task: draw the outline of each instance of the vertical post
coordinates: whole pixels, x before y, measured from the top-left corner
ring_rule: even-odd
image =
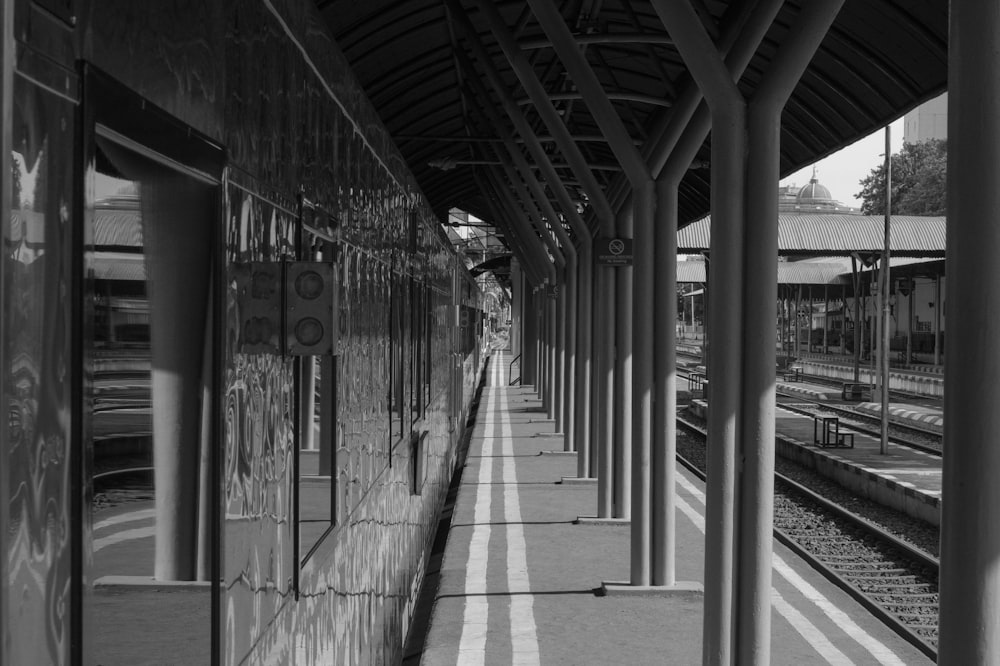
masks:
[[[511,262],[511,278],[512,288],[510,313],[509,342],[512,358],[516,358],[522,352],[521,337],[521,326],[524,295],[524,282],[519,262],[512,257]],[[522,358],[520,364],[523,368],[524,362]]]
[[[913,345],[912,345],[914,330],[914,310],[916,283],[914,278],[907,278],[908,282],[907,323],[907,333],[906,356],[905,363],[908,367],[912,360],[913,354]]]
[[[1000,429],[1000,384],[995,380],[1000,366],[1000,347],[995,342],[1000,336],[1000,263],[996,260],[1000,231],[996,224],[996,211],[1000,209],[1000,191],[994,181],[1000,166],[1000,82],[995,74],[1000,68],[1000,6],[990,0],[954,0],[950,5],[948,130],[948,215],[949,229],[946,258],[947,337],[945,351],[944,439],[961,445],[944,448],[940,590],[939,664],[1000,664],[1000,633],[995,630],[1000,611],[1000,569],[996,566],[1000,545],[1000,524],[996,513],[1000,502],[1000,447],[996,447],[996,434]]]
[[[807,287],[808,304],[806,310],[807,315],[806,319],[807,323],[806,350],[807,354],[813,352],[812,343],[813,317],[815,304],[812,284]]]
[[[518,291],[521,297],[521,307],[517,309],[520,317],[521,360],[520,364],[521,385],[530,384],[531,370],[531,334],[530,315],[531,311],[530,304],[530,287],[525,273],[519,269],[518,273],[521,277],[522,286]]]
[[[676,339],[677,303],[676,292],[677,270],[677,182],[664,179],[657,182],[657,222],[655,226],[655,260],[659,275],[655,281],[654,304],[655,373],[654,378],[654,414],[651,471],[652,477],[652,573],[652,585],[673,586],[676,582],[675,550],[676,546],[675,495],[676,421]]]
[[[561,324],[564,328],[563,333],[564,344],[563,413],[564,451],[575,451],[578,437],[575,420],[575,414],[577,393],[576,370],[578,350],[577,337],[579,313],[577,299],[578,283],[577,254],[567,254],[567,264],[565,274],[563,301],[565,310],[561,317]]]
[[[634,189],[633,193],[634,211],[633,294],[632,353],[637,361],[632,369],[633,383],[632,437],[624,439],[623,444],[632,446],[631,467],[631,538],[630,581],[633,586],[649,586],[651,578],[651,524],[651,490],[650,481],[653,413],[654,313],[654,285],[656,188],[652,180]]]
[[[557,329],[558,325],[557,318],[557,298],[546,295],[543,300],[547,316],[547,334],[548,352],[546,358],[547,365],[546,370],[546,393],[547,397],[546,406],[547,418],[554,421],[557,410],[557,359],[559,355]]]
[[[594,325],[594,342],[597,353],[597,370],[594,394],[595,404],[593,411],[596,425],[595,430],[596,445],[598,449],[598,518],[616,518],[614,503],[614,482],[615,466],[613,445],[615,426],[614,399],[615,373],[615,323],[617,312],[614,299],[616,288],[616,268],[605,266],[594,268],[598,278],[598,311],[593,319]]]
[[[852,266],[853,305],[854,313],[854,337],[853,382],[859,382],[860,372],[860,362],[862,339],[862,328],[860,302],[860,276],[856,259],[853,255],[851,259]]]
[[[553,312],[554,324],[553,328],[554,350],[553,356],[552,417],[555,421],[554,433],[565,435],[564,424],[564,410],[566,370],[565,362],[566,358],[566,328],[565,324],[566,312],[566,286],[565,270],[555,288],[556,292],[554,298],[550,298],[550,307]]]
[[[941,291],[941,284],[940,275],[935,275],[935,282],[934,310],[933,317],[933,331],[934,337],[933,341],[934,355],[934,366],[940,366],[941,360],[940,322],[942,314]]]
[[[632,370],[633,268],[623,266],[612,269],[616,272],[615,291],[616,312],[614,336],[615,357],[613,412],[615,418],[613,444],[615,454],[614,469],[615,486],[614,491],[615,512],[613,517],[627,519],[631,518],[631,444],[633,435],[632,428]],[[618,234],[623,237],[633,237],[633,210],[627,210],[619,216]]]
[[[575,381],[577,387],[574,414],[578,456],[577,465],[577,477],[582,478],[591,478],[595,472],[591,459],[594,434],[591,425],[591,396],[594,363],[593,358],[592,320],[593,304],[593,262],[592,243],[590,238],[581,239],[578,268],[577,295],[578,304],[576,328],[577,332],[576,369]]]
[[[829,352],[828,331],[830,323],[829,312],[830,307],[829,292],[829,285],[824,283],[824,307],[823,330],[823,354],[827,355]]]
[[[536,392],[538,399],[542,401],[543,408],[547,408],[547,394],[545,390],[547,380],[546,375],[547,361],[547,309],[545,305],[544,283],[535,290],[535,311],[538,318],[537,353],[536,360],[537,372]]]
[[[795,309],[791,319],[794,338],[793,350],[796,358],[801,357],[801,327],[799,319],[799,314],[801,309],[802,297],[802,286],[800,283],[797,287],[795,297]]]
[[[882,284],[879,290],[882,308],[881,326],[882,332],[880,343],[881,409],[881,429],[880,452],[884,456],[888,451],[889,371],[890,352],[889,347],[890,336],[889,327],[891,311],[890,237],[891,215],[891,185],[892,171],[890,134],[892,128],[887,124],[885,132],[886,180],[883,261],[880,275]]]

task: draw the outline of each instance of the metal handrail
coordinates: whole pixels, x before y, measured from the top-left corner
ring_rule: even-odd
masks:
[[[514,380],[511,380],[512,366],[516,362],[521,358],[521,354],[519,354],[513,358],[509,365],[508,372],[508,385],[512,387],[516,381],[519,384],[521,380],[520,376]]]

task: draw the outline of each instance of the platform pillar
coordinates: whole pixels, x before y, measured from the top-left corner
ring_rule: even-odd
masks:
[[[633,269],[634,280],[632,334],[632,349],[638,361],[632,370],[634,374],[634,392],[632,437],[624,441],[632,447],[631,473],[631,585],[648,586],[651,581],[651,450],[653,420],[654,342],[655,235],[654,220],[657,205],[655,183],[650,181],[633,190],[634,220]]]
[[[598,455],[598,509],[597,514],[599,518],[610,518],[615,516],[614,501],[614,443],[615,329],[616,312],[615,297],[616,268],[606,267],[595,267],[597,279],[597,299],[594,319],[594,346],[597,353],[593,399],[594,433]]]
[[[632,363],[633,272],[632,267],[616,267],[615,271],[614,392],[613,406],[614,424],[613,448],[614,452],[614,518],[631,519],[631,487],[633,422],[632,417],[633,370]],[[626,210],[618,217],[618,236],[629,238],[633,237],[633,210]]]
[[[1000,384],[996,380],[1000,367],[1000,229],[995,222],[1000,206],[1000,190],[995,183],[1000,164],[1000,6],[994,0],[954,0],[950,3],[948,130],[948,225],[946,299],[948,305],[945,355],[944,440],[954,445],[944,447],[943,475],[938,664],[1000,664],[1000,521],[998,515],[1000,504],[1000,447],[996,446],[996,433],[1000,431]]]
[[[676,460],[676,409],[677,405],[676,382],[676,335],[677,308],[676,287],[677,261],[677,183],[673,180],[657,182],[657,205],[654,243],[655,247],[656,278],[654,296],[654,337],[656,344],[654,351],[654,394],[651,472],[651,558],[651,583],[658,586],[672,586],[676,584],[676,511],[675,490]]]
[[[576,390],[574,417],[576,448],[578,453],[577,474],[578,478],[593,478],[597,472],[591,463],[593,436],[591,425],[591,395],[594,369],[592,327],[593,299],[593,261],[592,242],[590,238],[586,238],[581,245],[578,268],[579,278],[577,282],[577,341],[575,378]]]

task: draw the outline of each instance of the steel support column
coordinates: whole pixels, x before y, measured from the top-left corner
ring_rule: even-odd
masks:
[[[591,464],[592,447],[594,439],[591,429],[591,399],[593,362],[592,325],[593,301],[593,260],[592,243],[588,240],[581,245],[578,266],[577,295],[577,340],[575,378],[577,389],[573,414],[576,448],[578,452],[577,467],[577,477],[588,478],[595,476],[596,471]]]
[[[524,278],[520,267],[520,263],[516,258],[512,258],[511,265],[511,312],[509,332],[509,341],[513,359],[517,357],[522,353],[522,340],[520,335],[524,297]],[[523,357],[520,364],[523,368]]]
[[[613,384],[614,426],[612,444],[614,459],[614,510],[613,517],[631,520],[632,444],[633,431],[632,408],[633,386],[632,330],[633,306],[633,268],[619,267],[615,269],[615,305],[616,317],[614,321],[614,379]],[[626,210],[619,216],[618,233],[624,237],[633,237],[633,210]]]
[[[676,352],[677,296],[676,292],[678,200],[677,182],[671,179],[657,181],[657,206],[654,244],[657,270],[654,295],[654,338],[657,344],[654,354],[654,396],[651,471],[651,557],[651,584],[658,586],[672,586],[676,584],[675,554],[676,550],[675,491],[676,447]]]
[[[677,586],[675,564],[676,540],[675,516],[676,426],[676,326],[677,316],[676,281],[677,255],[678,185],[688,166],[697,154],[708,132],[708,123],[692,123],[678,140],[656,183],[657,206],[655,232],[655,244],[657,275],[654,297],[654,338],[658,344],[655,353],[654,395],[655,399],[651,464],[652,584],[658,586]]]
[[[658,2],[656,8],[710,106],[712,123],[711,162],[711,201],[712,219],[709,278],[715,292],[709,301],[707,342],[712,355],[708,367],[708,418],[705,563],[705,598],[703,644],[703,664],[732,664],[733,649],[734,557],[736,458],[736,437],[740,420],[739,404],[741,381],[742,297],[745,164],[745,104],[693,8],[686,2]]]
[[[542,403],[543,410],[547,410],[548,402],[548,395],[546,389],[549,381],[547,376],[548,364],[548,327],[547,308],[545,302],[545,283],[536,289],[535,296],[535,306],[539,324],[538,328],[536,360],[538,381],[536,387],[536,396]]]
[[[945,441],[961,444],[944,448],[938,664],[1000,664],[1000,569],[1000,522],[996,519],[1000,500],[1000,448],[996,444],[996,434],[1000,429],[1000,384],[996,380],[1000,367],[1000,281],[1000,228],[996,223],[1000,194],[995,181],[1000,165],[1000,54],[1000,5],[992,0],[954,0],[950,3],[948,130],[948,223],[946,298],[948,305],[945,378]]]
[[[748,106],[748,154],[753,166],[747,173],[747,221],[756,220],[757,224],[746,224],[745,243],[743,382],[742,422],[741,427],[743,469],[739,503],[740,529],[738,599],[738,626],[736,664],[766,664],[770,662],[772,545],[773,537],[775,430],[775,363],[773,339],[773,296],[777,290],[776,263],[778,255],[778,203],[775,194],[779,184],[781,116],[783,108],[841,8],[845,0],[815,0],[804,7],[778,50]]]
[[[655,184],[650,181],[635,189],[633,198],[635,209],[635,232],[633,248],[634,275],[633,352],[637,361],[633,369],[634,391],[632,437],[622,441],[632,443],[631,479],[631,584],[647,587],[651,581],[651,449],[653,418],[653,371],[654,349],[653,329],[654,325],[655,242],[654,221],[657,205]]]
[[[614,438],[615,422],[614,399],[615,375],[615,316],[604,316],[615,313],[616,268],[606,267],[594,267],[597,279],[597,299],[596,308],[598,315],[594,317],[594,346],[597,352],[596,364],[597,368],[593,393],[594,402],[593,411],[598,463],[598,518],[611,518],[616,516],[614,497]]]
[[[777,255],[776,224],[746,225],[746,219],[777,221],[778,145],[781,109],[843,1],[837,0],[806,7],[769,69],[748,109],[692,8],[686,3],[657,2],[657,9],[704,93],[712,112],[712,191],[713,228],[718,222],[727,238],[720,239],[714,227],[712,237],[711,282],[725,287],[711,299],[709,345],[713,350],[709,370],[709,483],[705,522],[721,527],[706,534],[706,601],[703,661],[708,664],[768,663],[770,656],[770,586],[773,491],[774,392],[773,295],[777,289],[774,265]],[[735,471],[737,435],[743,444],[740,451],[745,467],[741,480]],[[741,516],[738,542],[734,516]],[[755,165],[750,171],[744,145]],[[746,196],[747,212],[739,210]]]

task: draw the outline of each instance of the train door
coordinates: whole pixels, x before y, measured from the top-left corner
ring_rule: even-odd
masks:
[[[134,664],[158,662],[210,663],[218,624],[219,482],[220,421],[219,417],[219,279],[221,150],[97,72],[88,71],[85,78],[84,109],[85,208],[83,262],[83,406],[84,480],[92,489],[82,522],[90,527],[83,541],[85,664]]]

